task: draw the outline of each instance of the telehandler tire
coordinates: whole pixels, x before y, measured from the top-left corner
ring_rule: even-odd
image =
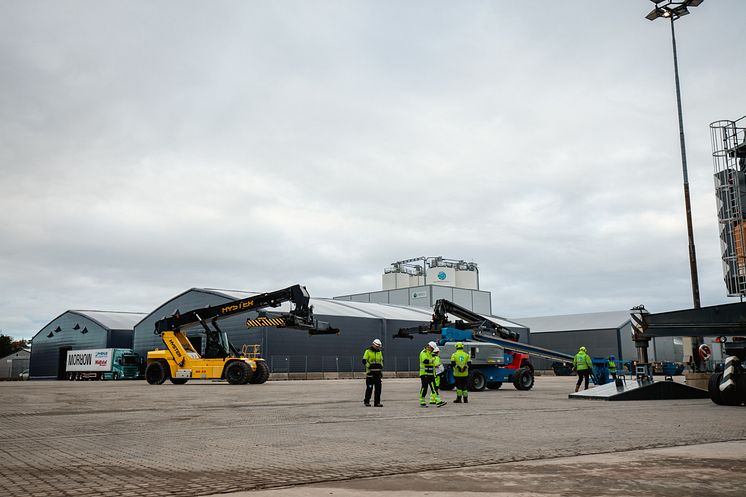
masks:
[[[513,383],[515,388],[520,391],[525,391],[529,390],[533,387],[534,383],[534,376],[532,372],[529,368],[520,368],[515,372],[513,379]]]
[[[477,370],[471,370],[469,374],[467,382],[467,388],[469,391],[476,392],[483,391],[486,386],[486,380],[484,375],[481,371]]]
[[[225,377],[229,384],[237,385],[241,384],[245,384],[251,379],[251,369],[249,365],[242,361],[232,361],[225,369]]]
[[[160,385],[164,383],[167,378],[166,367],[162,361],[156,361],[149,364],[146,369],[145,374],[145,378],[148,383],[152,385]]]
[[[270,368],[264,360],[256,361],[256,369],[253,373],[253,375],[249,381],[249,383],[254,384],[261,384],[265,383],[268,379],[270,375]]]
[[[500,389],[503,384],[504,383],[500,382],[494,381],[496,382],[488,382],[486,386],[487,386],[487,388],[492,390],[496,390]]]

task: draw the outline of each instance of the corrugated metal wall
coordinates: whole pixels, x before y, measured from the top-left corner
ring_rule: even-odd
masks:
[[[607,357],[613,354],[619,359],[621,355],[618,338],[618,329],[605,329],[601,330],[593,330],[531,333],[531,344],[541,347],[569,354],[576,354],[580,346],[585,346],[592,357]],[[538,358],[531,358],[532,362],[537,369],[551,369],[552,360]]]

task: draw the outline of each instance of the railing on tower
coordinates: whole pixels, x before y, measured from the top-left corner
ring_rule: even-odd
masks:
[[[746,225],[744,221],[746,217],[744,210],[746,206],[746,116],[735,121],[725,120],[716,121],[710,124],[712,143],[715,185],[724,277],[729,296],[746,296]]]

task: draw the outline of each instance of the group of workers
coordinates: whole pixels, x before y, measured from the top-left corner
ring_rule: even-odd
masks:
[[[445,367],[440,356],[440,349],[436,343],[432,341],[427,343],[419,355],[419,374],[421,381],[419,396],[420,406],[425,408],[429,405],[440,407],[446,405],[446,401],[442,400],[439,393],[441,379],[445,372]],[[365,406],[370,406],[371,397],[373,397],[373,406],[382,407],[381,398],[383,363],[382,344],[379,339],[375,339],[369,348],[365,350],[363,357],[366,375],[366,388],[363,402]],[[468,396],[467,381],[471,364],[471,358],[464,350],[463,342],[456,342],[456,351],[450,356],[450,362],[455,380],[457,397],[454,403],[468,403]]]
[[[419,395],[419,406],[425,408],[431,405],[441,407],[447,404],[439,395],[441,379],[445,371],[445,367],[440,356],[440,350],[436,342],[432,341],[427,343],[419,355],[419,373],[421,384]],[[373,406],[382,407],[381,398],[383,367],[382,341],[376,338],[365,351],[363,357],[366,375],[366,387],[363,404],[370,407],[373,396]],[[455,382],[456,396],[455,403],[468,403],[468,379],[471,360],[469,354],[464,351],[464,344],[458,341],[455,345],[456,351],[449,357]],[[588,390],[593,364],[586,347],[581,346],[573,361],[573,371],[577,372],[578,379],[575,388],[576,393],[580,388],[584,381],[584,389]],[[616,380],[617,368],[615,358],[612,354],[608,361],[608,368],[611,378]]]

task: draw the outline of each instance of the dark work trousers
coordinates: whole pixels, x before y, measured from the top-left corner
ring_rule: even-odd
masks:
[[[588,390],[589,384],[589,382],[591,371],[590,367],[589,369],[579,370],[577,371],[578,379],[576,385],[578,387],[580,386],[584,378],[585,385],[584,388]]]
[[[468,396],[468,376],[454,376],[455,382],[456,387],[457,391],[459,390],[463,391],[464,396]]]
[[[366,388],[364,400],[365,404],[370,403],[371,394],[375,393],[374,394],[374,404],[379,405],[381,400],[382,378],[382,374],[379,372],[371,372],[366,375]]]
[[[433,394],[438,395],[437,389],[435,385],[434,375],[424,375],[420,376],[421,382],[420,399],[427,399],[428,387]]]

